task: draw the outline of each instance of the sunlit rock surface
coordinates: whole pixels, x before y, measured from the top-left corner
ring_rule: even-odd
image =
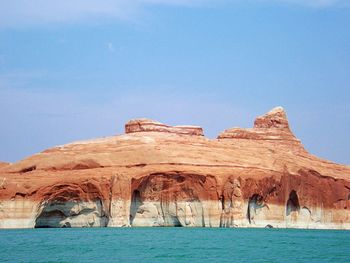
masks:
[[[256,119],[252,129],[231,128],[221,133],[217,139],[207,139],[199,126],[170,126],[146,119],[133,120],[127,123],[123,135],[78,142],[51,148],[14,164],[0,163],[0,228],[69,227],[139,227],[143,226],[158,227],[166,226],[183,227],[244,227],[342,229],[350,229],[350,167],[320,159],[308,153],[291,131],[285,111],[279,107]]]

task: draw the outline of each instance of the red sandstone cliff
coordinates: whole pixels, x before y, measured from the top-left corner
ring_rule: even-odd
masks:
[[[256,119],[253,129],[237,128],[226,130],[213,140],[205,138],[201,127],[189,126],[169,126],[146,119],[134,120],[126,124],[126,134],[107,138],[77,142],[52,148],[13,164],[0,166],[0,228],[29,227],[166,226],[253,227],[289,227],[350,229],[350,168],[317,158],[306,151],[291,131],[283,108],[277,108]]]

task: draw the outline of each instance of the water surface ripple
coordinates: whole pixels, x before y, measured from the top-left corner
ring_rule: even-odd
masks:
[[[350,262],[350,231],[271,229],[242,229],[198,228],[107,228],[85,229],[69,229],[37,229],[15,230],[0,230],[0,262],[150,262],[294,262]]]

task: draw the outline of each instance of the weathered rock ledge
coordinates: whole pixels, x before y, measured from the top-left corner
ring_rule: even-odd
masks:
[[[52,148],[12,164],[0,163],[0,228],[69,227],[173,226],[192,227],[266,227],[285,228],[350,229],[350,167],[320,159],[308,153],[291,131],[285,111],[280,106],[255,120],[254,127],[250,129],[228,129],[212,140],[204,137],[202,128],[193,126],[170,126],[146,119],[129,121],[125,126],[125,134],[105,138],[76,142]]]
[[[188,135],[200,136],[204,136],[202,128],[197,126],[170,126],[163,124],[159,122],[148,119],[135,119],[137,120],[132,120],[128,122],[125,126],[125,133],[128,134],[138,132],[163,132]]]

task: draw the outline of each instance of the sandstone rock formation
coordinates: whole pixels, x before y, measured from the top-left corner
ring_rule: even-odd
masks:
[[[188,126],[169,126],[146,119],[129,121],[125,126],[126,134],[117,136],[73,143],[52,148],[13,164],[0,165],[0,228],[69,227],[167,226],[198,227],[253,227],[350,229],[350,168],[317,158],[306,151],[299,140],[291,132],[285,112],[282,108],[277,108],[262,116],[257,118],[252,129],[229,129],[220,134],[217,139],[206,139],[200,127]]]
[[[0,168],[4,167],[10,164],[11,163],[3,162],[0,161]]]

